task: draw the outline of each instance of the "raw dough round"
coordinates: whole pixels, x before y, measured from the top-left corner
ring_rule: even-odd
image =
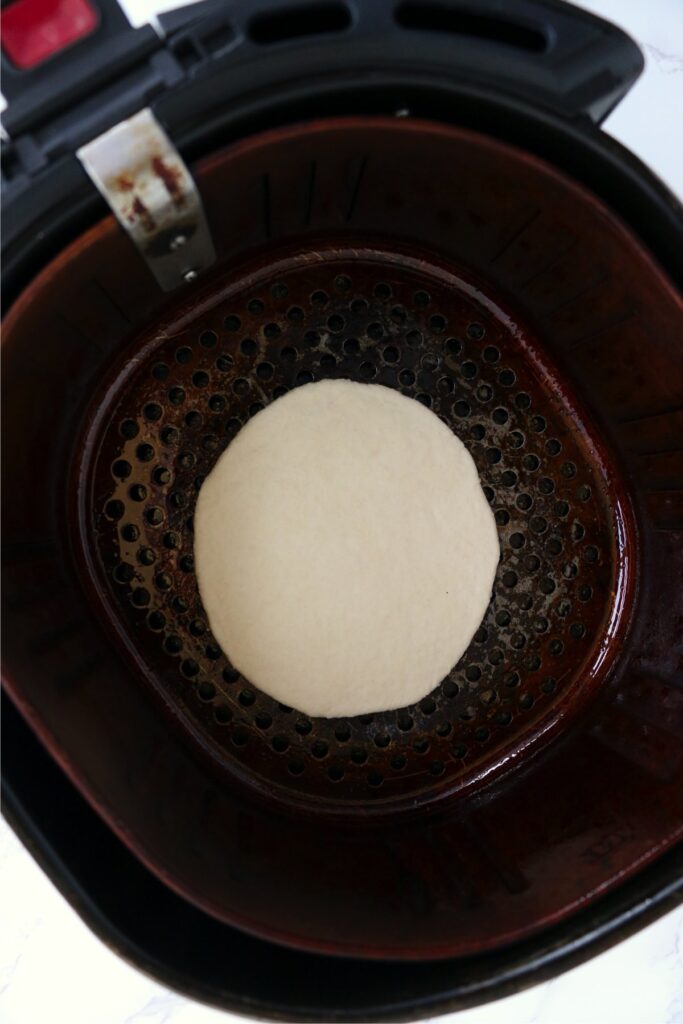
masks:
[[[254,416],[230,444],[200,488],[195,517],[195,557],[200,594],[214,635],[233,665],[253,684],[279,701],[312,716],[339,717],[399,708],[414,703],[431,692],[462,656],[486,611],[499,558],[499,542],[494,518],[482,491],[476,467],[464,445],[435,414],[416,401],[386,387],[338,380],[310,384],[296,389]]]

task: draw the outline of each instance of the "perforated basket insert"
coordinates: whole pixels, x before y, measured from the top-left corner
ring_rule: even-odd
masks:
[[[210,739],[215,756],[273,788],[328,801],[408,800],[435,787],[462,785],[485,765],[499,763],[596,682],[605,632],[614,630],[617,617],[612,596],[619,588],[618,506],[578,412],[567,395],[557,397],[554,371],[541,362],[528,334],[471,287],[443,269],[402,254],[355,249],[278,259],[223,291],[160,336],[152,332],[135,362],[108,389],[91,466],[93,504],[84,512],[84,539],[99,567],[104,601],[153,681],[192,729]],[[271,699],[235,672],[209,631],[193,568],[193,513],[197,492],[223,450],[247,420],[293,387],[327,377],[376,382],[397,389],[432,409],[461,438],[474,458],[498,526],[502,554],[487,615],[464,656],[433,693],[418,704],[396,711],[345,719],[309,718]]]

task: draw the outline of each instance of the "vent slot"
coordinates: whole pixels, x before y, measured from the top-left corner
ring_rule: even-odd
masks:
[[[498,43],[529,52],[540,53],[548,49],[548,41],[546,36],[540,29],[501,17],[436,3],[423,3],[409,2],[399,6],[395,14],[396,21],[403,28],[420,31],[443,33],[478,38],[489,42]]]

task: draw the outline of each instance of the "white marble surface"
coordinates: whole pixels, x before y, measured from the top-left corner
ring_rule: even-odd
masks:
[[[204,1007],[172,993],[124,963],[93,936],[34,863],[4,822],[0,822],[0,1024],[207,1024],[227,1021],[230,1015]],[[683,908],[679,908],[618,946],[554,980],[498,1002],[443,1018],[457,1024],[595,1024],[612,1021],[622,1024],[683,1024]],[[683,196],[683,0],[582,0],[583,6],[622,25],[641,44],[646,56],[646,71],[621,106],[611,116],[605,127],[655,169],[677,195]],[[134,23],[142,23],[162,7],[158,0],[126,0],[125,6]]]

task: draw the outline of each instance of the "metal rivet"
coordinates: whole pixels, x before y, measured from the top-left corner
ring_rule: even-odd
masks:
[[[177,234],[171,241],[169,245],[170,252],[174,252],[183,247],[187,244],[187,236],[183,234]]]
[[[190,269],[183,273],[183,279],[186,283],[190,283],[197,279],[198,275],[198,271],[195,269]]]

